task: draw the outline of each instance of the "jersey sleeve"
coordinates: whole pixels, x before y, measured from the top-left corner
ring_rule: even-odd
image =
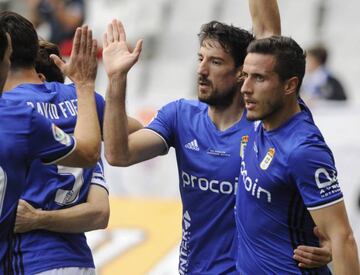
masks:
[[[102,132],[103,126],[103,120],[104,116],[105,102],[104,98],[99,94],[97,93],[95,93],[96,106],[98,115],[99,122],[100,124],[100,128]]]
[[[289,167],[291,176],[299,191],[308,210],[315,210],[334,204],[343,199],[343,195],[340,188],[337,177],[337,171],[335,167],[333,155],[328,147],[324,144],[313,144],[309,145],[304,145],[300,146],[293,152],[289,158]]]
[[[158,112],[154,118],[146,128],[147,129],[151,130],[158,134],[164,141],[167,147],[168,148],[174,145],[174,134],[175,124],[177,112],[177,101],[168,104],[161,108]]]
[[[59,128],[49,120],[39,114],[33,110],[32,115],[30,127],[29,144],[29,152],[31,158],[39,158],[45,163],[51,163],[59,160],[65,157],[71,153],[75,149],[76,145],[75,139],[69,135]]]
[[[93,170],[91,181],[92,186],[93,185],[97,185],[103,187],[109,194],[109,187],[106,181],[104,173],[104,168],[102,160],[100,158]]]

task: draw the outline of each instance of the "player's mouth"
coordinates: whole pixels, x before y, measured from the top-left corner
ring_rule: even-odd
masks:
[[[251,110],[255,109],[257,102],[255,100],[251,99],[246,99],[244,100],[245,102],[245,106],[247,110]]]
[[[207,89],[210,87],[211,83],[211,82],[205,79],[201,78],[199,78],[198,81],[198,86],[200,90]]]

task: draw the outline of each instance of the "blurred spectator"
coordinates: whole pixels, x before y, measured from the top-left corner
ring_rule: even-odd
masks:
[[[318,99],[335,100],[346,100],[347,98],[345,91],[342,84],[340,82],[329,70],[326,66],[327,59],[328,57],[328,53],[325,47],[319,45],[314,47],[307,50],[306,69],[306,74],[304,78],[302,89],[302,95],[306,101],[306,99],[314,100]]]
[[[59,45],[62,55],[69,55],[71,48],[71,44],[72,38],[77,27],[83,24],[85,17],[85,7],[84,0],[27,0],[29,8],[29,18],[36,28],[43,23],[49,24],[50,30],[50,36],[48,40],[55,44]]]
[[[59,82],[64,83],[64,76],[61,71],[50,58],[50,54],[55,54],[61,58],[59,47],[55,44],[44,40],[39,40],[39,48],[38,55],[36,59],[35,68],[41,80],[49,82],[55,81]]]

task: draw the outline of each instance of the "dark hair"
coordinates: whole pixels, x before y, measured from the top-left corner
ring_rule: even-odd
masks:
[[[327,60],[328,55],[327,51],[325,47],[321,45],[318,45],[311,48],[310,48],[306,51],[308,55],[312,55],[313,56],[318,60],[321,65],[325,65],[325,64]]]
[[[64,76],[61,71],[55,64],[50,57],[51,54],[55,54],[60,57],[60,52],[59,47],[55,44],[52,43],[44,40],[39,40],[39,49],[38,54],[36,59],[35,68],[37,72],[43,74],[48,82],[55,81],[59,82],[64,83]]]
[[[6,50],[8,46],[8,42],[5,30],[3,29],[1,25],[0,26],[0,60],[1,62],[4,58]]]
[[[275,56],[276,64],[274,70],[278,75],[281,81],[284,81],[292,77],[298,77],[299,81],[299,84],[297,88],[297,92],[298,94],[305,72],[305,62],[306,55],[302,48],[298,45],[296,41],[289,37],[279,36],[274,36],[266,38],[257,40],[251,42],[247,50],[248,53],[252,53],[267,54]]]
[[[32,23],[25,18],[18,14],[10,11],[2,11],[0,14],[0,24],[5,31],[9,33],[12,41],[12,46],[13,50],[11,58],[11,69],[24,68],[29,68],[34,67],[37,54],[38,50],[38,37],[36,32]]]
[[[217,41],[223,47],[225,51],[229,52],[232,56],[234,60],[236,67],[242,66],[244,62],[246,55],[246,50],[250,42],[254,40],[254,36],[246,30],[242,29],[216,21],[212,21],[208,23],[201,26],[200,33],[198,34],[200,45],[203,45],[204,41],[208,39]]]

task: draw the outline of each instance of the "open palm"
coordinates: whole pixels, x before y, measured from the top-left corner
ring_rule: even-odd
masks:
[[[142,40],[137,41],[136,47],[133,51],[129,48],[126,40],[126,36],[124,28],[121,22],[117,20],[113,20],[111,24],[109,24],[106,32],[103,37],[103,60],[106,73],[110,77],[116,74],[123,74],[128,72],[131,68],[137,61],[141,52],[142,44]]]

